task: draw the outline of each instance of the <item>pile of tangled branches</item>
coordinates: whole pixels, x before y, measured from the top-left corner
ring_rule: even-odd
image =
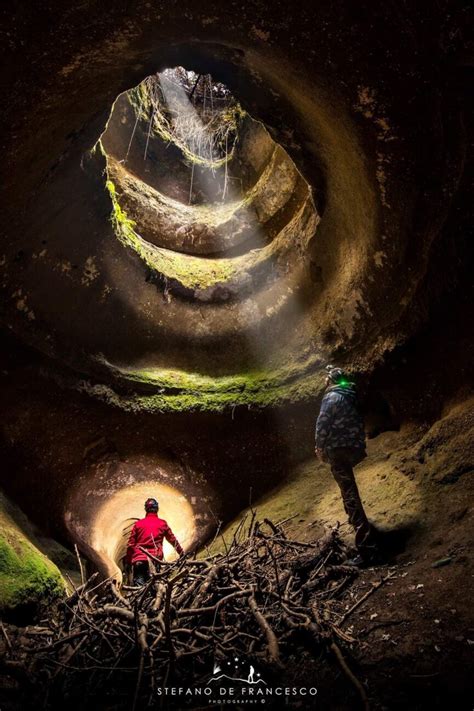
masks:
[[[48,708],[67,701],[72,708],[79,698],[82,707],[131,708],[155,703],[158,690],[169,686],[198,685],[208,679],[210,670],[220,668],[226,658],[245,659],[266,673],[283,674],[285,660],[305,647],[313,653],[332,653],[366,704],[365,690],[348,667],[339,645],[356,641],[339,627],[344,616],[334,603],[357,574],[357,570],[345,564],[347,552],[337,530],[333,529],[320,539],[309,543],[291,540],[286,536],[283,524],[275,525],[269,520],[257,522],[254,515],[250,524],[241,523],[225,553],[194,559],[186,557],[172,563],[150,562],[156,569],[143,587],[124,586],[120,589],[112,580],[99,581],[96,573],[85,581],[39,626],[29,628],[20,640],[11,639],[3,627],[9,645],[2,666],[30,688],[36,706]]]

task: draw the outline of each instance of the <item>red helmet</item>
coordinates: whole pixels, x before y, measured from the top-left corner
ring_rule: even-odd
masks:
[[[144,507],[146,512],[157,512],[159,507],[158,501],[156,499],[152,498],[148,498],[145,502]]]

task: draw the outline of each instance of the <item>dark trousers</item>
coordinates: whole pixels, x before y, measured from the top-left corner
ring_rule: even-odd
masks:
[[[376,553],[375,530],[368,520],[361,501],[359,491],[354,477],[353,466],[361,461],[365,455],[364,450],[357,448],[335,448],[326,450],[332,473],[340,489],[346,513],[355,532],[355,544],[361,556],[367,558]]]
[[[133,584],[136,586],[140,586],[145,584],[149,580],[150,576],[148,561],[139,561],[133,564]]]

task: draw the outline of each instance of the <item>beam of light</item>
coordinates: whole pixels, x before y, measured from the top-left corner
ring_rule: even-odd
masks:
[[[181,112],[189,124],[195,128],[195,133],[205,133],[205,127],[183,86],[172,80],[172,71],[166,70],[158,75],[164,99],[172,115],[177,115]],[[288,329],[296,330],[305,317],[305,310],[301,298],[291,282],[291,272],[281,269],[278,277],[281,285],[281,297],[287,305],[286,316],[288,323]],[[252,354],[256,369],[263,370],[271,368],[279,349],[279,342],[275,339],[263,341],[258,330],[247,331],[249,349]],[[247,221],[256,225],[254,234],[256,249],[263,248],[267,243],[263,228],[259,221],[251,204],[245,208],[241,203],[239,208],[247,213]],[[219,192],[219,175],[217,170],[208,170],[203,184],[206,192],[207,203],[215,203]],[[277,409],[273,414],[275,426],[278,430],[281,440],[289,451],[295,446],[293,440],[289,440],[287,424],[281,411]],[[229,181],[227,159],[224,167],[226,191],[224,195],[226,202],[240,204],[243,198],[236,194],[236,190],[230,179]],[[255,307],[255,302],[250,298],[240,303],[240,322],[244,328]],[[211,161],[219,157],[211,150],[209,157]],[[187,145],[190,150],[195,150],[195,145],[192,141]],[[300,267],[300,279],[303,278],[304,269]],[[223,236],[220,243],[224,244]],[[180,136],[181,140],[186,137]]]
[[[225,170],[224,182],[225,186],[225,202],[237,205],[242,214],[246,214],[245,222],[256,225],[254,230],[255,250],[266,247],[267,242],[263,228],[259,221],[252,204],[244,206],[242,200],[242,196],[238,193],[228,174],[228,159],[224,167],[217,170],[211,169],[205,171],[205,179],[200,183],[204,189],[207,204],[215,203],[220,193],[219,171]],[[171,114],[184,117],[186,123],[193,128],[189,135],[205,135],[206,127],[199,114],[183,86],[178,81],[174,80],[173,70],[166,70],[158,74],[163,97]],[[287,313],[290,328],[300,323],[305,314],[303,305],[290,282],[291,274],[281,269],[279,276],[282,298],[288,306]],[[269,366],[278,348],[278,343],[273,342],[270,348],[262,344],[262,340],[257,332],[253,336],[249,334],[249,345],[259,367],[264,369]],[[241,323],[245,324],[254,307],[251,299],[241,303]],[[210,149],[209,160],[214,161],[219,157],[210,140]],[[191,151],[195,152],[196,147],[194,138],[189,138],[186,143]],[[221,245],[225,248],[225,238],[219,234],[219,227],[216,234],[221,238]],[[186,141],[186,134],[180,135],[180,139]],[[192,168],[191,175],[195,172]],[[210,83],[212,90],[212,79]]]
[[[165,70],[158,75],[160,85],[163,97],[171,115],[175,117],[175,128],[177,136],[184,142],[191,153],[206,159],[209,163],[209,170],[204,182],[207,201],[214,202],[220,198],[220,187],[213,164],[218,161],[220,157],[215,148],[212,133],[193,104],[183,86],[171,78],[169,71]],[[190,200],[191,201],[195,163],[191,167]],[[227,177],[227,160],[224,167],[225,175]],[[227,181],[224,185],[227,189]]]

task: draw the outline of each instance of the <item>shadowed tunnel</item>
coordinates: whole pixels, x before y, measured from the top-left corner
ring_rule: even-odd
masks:
[[[24,2],[12,18],[4,56],[3,83],[9,95],[2,120],[2,228],[0,256],[1,319],[3,491],[34,527],[48,557],[60,564],[52,549],[59,545],[66,560],[75,543],[93,571],[119,577],[127,534],[149,495],[160,499],[161,510],[187,551],[211,541],[218,527],[232,526],[250,503],[283,517],[295,514],[299,534],[315,521],[332,525],[342,514],[334,508],[333,482],[313,460],[313,427],[324,388],[324,365],[335,362],[357,378],[372,446],[363,486],[378,521],[406,495],[408,503],[391,521],[421,530],[431,527],[437,482],[451,476],[461,486],[471,468],[472,360],[472,297],[469,188],[472,177],[469,107],[465,91],[471,69],[463,31],[467,10],[462,3],[300,3],[292,4],[251,2],[218,8],[212,3],[100,3],[92,1],[64,8],[50,1],[41,10]],[[381,461],[388,461],[402,479],[389,491]],[[455,453],[448,441],[461,429],[465,436]]]

